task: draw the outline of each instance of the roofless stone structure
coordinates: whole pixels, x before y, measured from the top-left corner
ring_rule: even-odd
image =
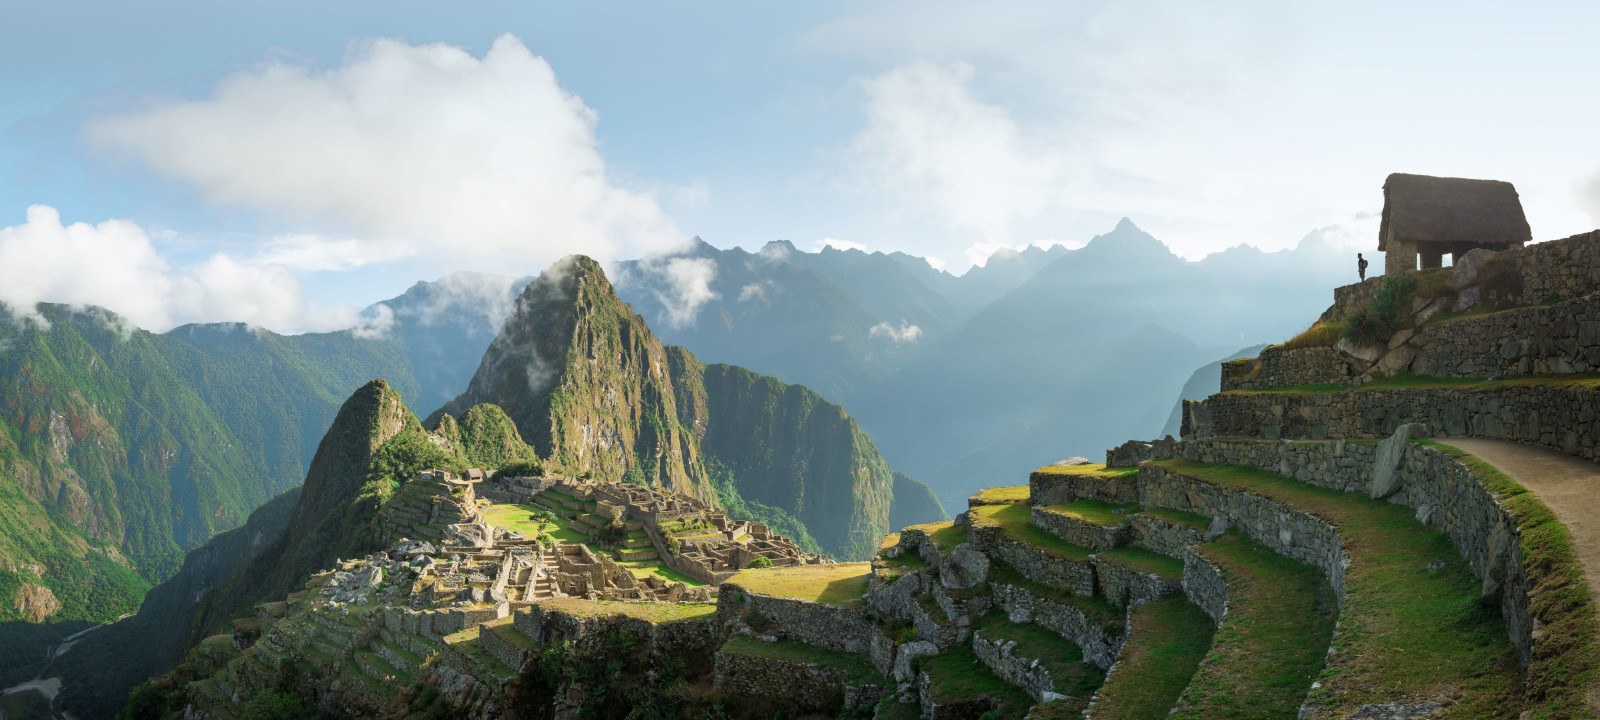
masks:
[[[1385,274],[1419,270],[1425,270],[1442,266],[1442,256],[1449,253],[1454,261],[1475,248],[1503,250],[1520,248],[1531,239],[1531,232],[1514,185],[1505,181],[1451,178],[1395,173],[1388,176],[1384,186],[1385,203],[1382,215],[1378,250],[1385,252]]]

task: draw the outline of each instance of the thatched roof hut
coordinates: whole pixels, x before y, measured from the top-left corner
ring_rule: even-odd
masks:
[[[1443,253],[1458,257],[1475,248],[1501,250],[1521,247],[1531,240],[1531,232],[1514,186],[1505,181],[1451,178],[1395,173],[1387,177],[1384,187],[1385,202],[1379,236],[1379,250],[1386,252],[1386,272],[1417,269],[1419,255],[1423,269],[1440,266]]]

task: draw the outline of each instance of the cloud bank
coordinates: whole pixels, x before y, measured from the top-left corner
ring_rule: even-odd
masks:
[[[43,301],[82,306],[100,306],[116,312],[138,327],[159,332],[190,322],[236,321],[286,331],[332,330],[366,325],[355,309],[345,306],[320,306],[307,300],[299,280],[282,266],[242,262],[222,252],[192,266],[174,270],[157,250],[146,232],[133,222],[112,219],[93,226],[82,222],[63,225],[58,211],[46,205],[29,206],[24,224],[0,228],[0,303],[12,315],[44,325],[34,306]]]

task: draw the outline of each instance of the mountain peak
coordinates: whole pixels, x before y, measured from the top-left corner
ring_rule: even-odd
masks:
[[[1131,232],[1138,232],[1142,233],[1143,231],[1135,225],[1131,219],[1127,217],[1123,217],[1116,226],[1113,231],[1114,233]]]

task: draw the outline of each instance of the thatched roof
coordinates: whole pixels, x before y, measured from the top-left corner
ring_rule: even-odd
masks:
[[[1408,243],[1470,243],[1481,246],[1519,245],[1531,241],[1531,232],[1514,186],[1505,181],[1451,178],[1395,173],[1387,177],[1384,187],[1385,200],[1379,236],[1379,250],[1385,250],[1389,238]]]

